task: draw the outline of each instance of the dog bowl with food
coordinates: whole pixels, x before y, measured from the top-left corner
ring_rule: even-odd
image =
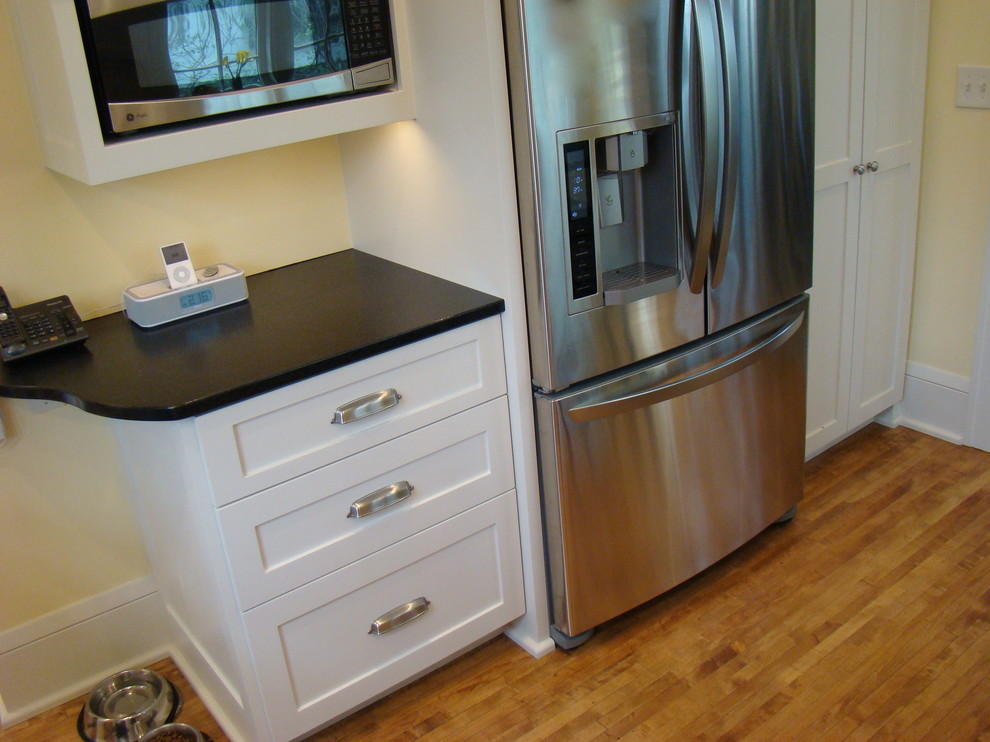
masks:
[[[169,723],[155,729],[150,732],[139,740],[139,742],[212,742],[211,738],[204,733],[189,725],[181,723]]]

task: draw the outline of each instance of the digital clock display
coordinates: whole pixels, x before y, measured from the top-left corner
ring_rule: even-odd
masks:
[[[214,292],[212,288],[206,288],[180,297],[180,308],[187,309],[203,305],[214,301]]]

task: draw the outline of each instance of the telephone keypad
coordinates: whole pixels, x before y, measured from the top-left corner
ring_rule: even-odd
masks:
[[[31,356],[37,353],[71,344],[82,342],[88,339],[88,334],[68,297],[62,296],[16,309],[11,308],[2,287],[0,287],[0,351],[0,357],[4,362]]]

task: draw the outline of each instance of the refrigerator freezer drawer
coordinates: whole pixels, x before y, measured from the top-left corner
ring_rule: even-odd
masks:
[[[779,311],[650,365],[642,364],[599,383],[548,397],[537,396],[554,626],[562,633],[573,637],[648,600],[696,574],[752,538],[797,503],[802,491],[807,328],[807,298],[801,297]]]

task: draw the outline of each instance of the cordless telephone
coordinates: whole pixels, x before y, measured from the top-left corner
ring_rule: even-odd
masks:
[[[12,308],[5,292],[0,286],[0,357],[5,363],[33,356],[39,353],[72,344],[83,342],[89,337],[78,314],[67,296],[61,296],[17,308]]]

